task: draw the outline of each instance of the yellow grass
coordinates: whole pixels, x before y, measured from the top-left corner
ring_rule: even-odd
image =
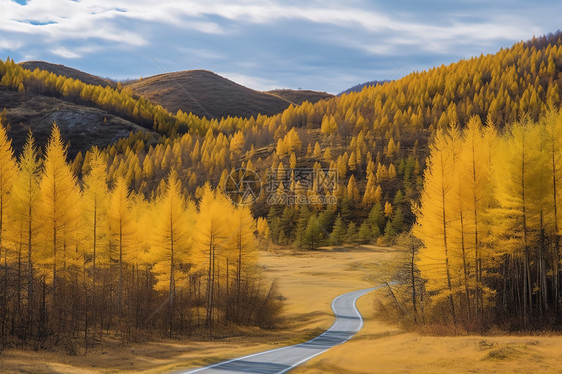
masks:
[[[396,250],[369,247],[350,250],[322,250],[314,252],[295,252],[285,251],[262,253],[260,263],[269,276],[278,280],[281,295],[286,298],[284,313],[286,319],[281,330],[271,331],[247,329],[247,335],[211,341],[199,340],[193,341],[165,340],[144,344],[132,344],[126,347],[117,346],[94,350],[87,355],[69,356],[60,353],[11,350],[0,352],[0,371],[44,373],[144,372],[153,373],[171,371],[208,364],[230,358],[304,341],[327,329],[334,322],[330,306],[333,298],[346,292],[371,286],[370,276],[378,279],[385,274]],[[559,357],[562,350],[562,336],[492,336],[433,337],[404,332],[374,318],[373,296],[367,295],[358,300],[358,306],[365,319],[364,327],[352,340],[328,351],[293,371],[295,373],[469,373],[508,372],[533,373],[562,373]]]
[[[291,372],[297,374],[344,373],[455,373],[562,373],[560,354],[562,350],[562,336],[473,336],[441,337],[421,336],[415,333],[407,333],[378,321],[374,317],[372,299],[364,297],[358,301],[358,307],[365,318],[364,327],[356,336],[346,343],[330,350]]]
[[[328,250],[312,252],[297,252],[284,250],[276,252],[262,252],[260,256],[260,264],[270,279],[277,279],[280,293],[285,299],[283,328],[275,331],[266,331],[248,328],[245,336],[237,336],[213,341],[201,340],[190,341],[166,340],[142,344],[132,344],[123,348],[117,343],[110,347],[93,349],[86,355],[68,356],[59,352],[35,352],[10,349],[0,352],[0,372],[64,373],[123,372],[160,372],[203,365],[264,350],[305,341],[319,334],[333,323],[333,316],[330,307],[332,299],[342,293],[370,286],[365,279],[365,272],[358,267],[350,255],[346,251]],[[372,250],[359,249],[352,251],[354,256],[361,261],[372,261],[376,255],[391,258],[390,253]]]

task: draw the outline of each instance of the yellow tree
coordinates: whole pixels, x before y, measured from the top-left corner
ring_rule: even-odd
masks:
[[[561,216],[559,212],[560,198],[560,191],[561,187],[560,180],[562,173],[561,167],[562,163],[562,115],[553,110],[549,110],[545,117],[544,122],[546,137],[546,151],[548,154],[550,170],[549,171],[551,179],[551,199],[553,218],[554,243],[553,268],[554,304],[556,308],[559,308],[560,292],[560,260],[561,262],[559,237]]]
[[[19,168],[12,193],[10,215],[14,221],[14,232],[12,236],[16,248],[19,248],[18,273],[18,307],[21,287],[19,287],[22,249],[26,248],[27,266],[27,303],[26,328],[32,329],[33,325],[33,312],[34,308],[33,303],[33,288],[34,264],[38,258],[35,249],[40,222],[37,216],[38,197],[39,185],[39,164],[33,137],[30,131],[22,153],[19,159]]]
[[[4,250],[4,262],[6,262],[6,249],[3,240],[7,229],[6,225],[8,217],[8,210],[10,194],[17,175],[17,165],[13,155],[13,152],[10,139],[8,139],[5,127],[0,122],[0,261],[2,257],[2,250]]]
[[[459,289],[454,291],[460,293],[464,290],[464,297],[465,305],[460,309],[466,311],[467,320],[471,320],[471,308],[469,284],[468,279],[469,275],[469,259],[467,255],[469,245],[467,235],[472,232],[472,228],[469,228],[471,222],[467,221],[467,208],[466,208],[468,197],[464,188],[465,184],[462,173],[463,169],[461,151],[463,144],[463,138],[460,129],[455,121],[449,128],[449,135],[447,139],[447,146],[452,156],[452,167],[447,177],[452,181],[454,191],[449,201],[451,223],[451,229],[449,237],[450,247],[450,264],[453,274],[463,274],[459,279]],[[463,298],[458,300],[462,302]]]
[[[242,271],[255,262],[257,253],[255,239],[256,223],[248,206],[242,205],[234,209],[229,226],[234,233],[229,235],[229,241],[228,246],[233,249],[234,258],[236,265],[236,276],[235,280],[236,286],[236,307],[237,313],[240,313],[240,306],[242,287]],[[228,278],[227,283],[228,286]]]
[[[300,152],[300,151],[302,147],[302,143],[298,134],[294,127],[288,133],[286,136],[287,146],[288,144],[289,151],[295,152]]]
[[[50,275],[52,279],[53,301],[57,305],[57,273],[61,267],[60,261],[62,260],[62,269],[66,270],[67,261],[71,259],[71,251],[67,251],[76,239],[75,235],[81,212],[80,202],[81,198],[79,190],[76,184],[76,179],[71,170],[70,166],[66,161],[66,148],[62,141],[59,128],[53,124],[52,132],[47,145],[43,165],[43,172],[41,177],[39,193],[39,213],[42,224],[40,239],[44,250],[42,257],[44,264],[53,268]]]
[[[520,263],[522,275],[517,277],[509,276],[515,283],[514,288],[518,290],[521,303],[515,305],[521,314],[524,326],[528,325],[532,317],[534,283],[531,278],[531,250],[534,233],[538,233],[544,229],[544,218],[551,206],[551,202],[547,200],[549,195],[548,180],[548,160],[541,144],[541,137],[537,126],[527,122],[512,124],[507,135],[500,141],[494,158],[495,182],[497,190],[496,196],[500,207],[494,210],[495,223],[494,228],[494,235],[497,239],[497,247]],[[540,288],[540,281],[535,285]]]
[[[230,145],[231,157],[234,156],[239,156],[243,152],[245,145],[245,141],[243,132],[239,131],[237,131],[232,137],[230,141]]]
[[[107,248],[107,243],[103,242],[107,240],[107,216],[108,192],[106,168],[107,164],[104,157],[97,148],[94,148],[90,154],[90,172],[83,178],[84,188],[83,196],[85,207],[84,211],[85,225],[85,236],[88,248],[91,248],[92,268],[92,274],[95,287],[96,273],[96,267],[98,259],[98,252],[99,248]]]
[[[271,232],[266,218],[262,217],[258,217],[257,220],[256,225],[257,233],[260,239],[260,242],[269,240]]]
[[[359,202],[361,198],[360,197],[359,192],[356,181],[354,175],[352,175],[349,180],[348,182],[347,189],[347,198],[355,204]]]
[[[157,290],[168,290],[168,313],[169,333],[171,336],[173,329],[174,298],[178,277],[181,284],[185,284],[189,261],[192,242],[192,233],[195,216],[195,208],[191,203],[187,203],[182,193],[182,187],[176,172],[172,170],[169,175],[163,195],[156,203],[154,222],[155,226],[150,254],[151,261],[154,265],[153,269],[157,282],[155,286]]]
[[[123,285],[123,272],[126,262],[132,254],[129,253],[135,238],[134,235],[136,230],[134,217],[131,212],[131,207],[128,188],[123,178],[118,176],[116,184],[110,194],[109,208],[108,212],[109,224],[110,244],[111,252],[110,257],[117,260],[118,268],[118,312],[120,316],[122,315]]]
[[[319,143],[317,142],[316,141],[314,148],[312,157],[313,156],[315,158],[320,158],[321,154],[321,148]]]
[[[199,205],[196,228],[194,232],[194,264],[207,273],[207,295],[206,316],[205,323],[208,328],[212,329],[214,319],[215,299],[216,263],[219,256],[224,249],[225,244],[228,239],[228,222],[226,218],[230,216],[231,206],[227,199],[218,191],[213,191],[208,183],[203,188],[202,196]]]
[[[464,235],[467,252],[470,248],[474,252],[472,261],[474,284],[474,306],[477,320],[482,316],[484,293],[484,288],[482,284],[482,234],[485,228],[485,222],[483,218],[494,203],[493,188],[491,177],[490,153],[494,151],[496,134],[492,124],[486,130],[486,137],[483,130],[481,122],[479,117],[475,116],[470,119],[464,132],[464,140],[459,158],[458,176],[457,180],[459,195],[464,197],[463,205],[465,209]],[[470,271],[465,269],[465,275]]]
[[[362,204],[366,206],[369,206],[380,200],[381,196],[375,181],[375,177],[373,173],[368,175],[367,183],[363,197]]]
[[[439,297],[444,297],[448,298],[451,315],[456,324],[456,318],[455,307],[453,297],[453,286],[450,265],[450,238],[451,230],[450,203],[454,198],[455,193],[453,180],[449,177],[454,167],[454,156],[448,141],[448,135],[442,130],[438,130],[433,143],[430,147],[430,154],[424,176],[424,185],[420,201],[420,205],[416,211],[416,219],[415,234],[425,245],[421,248],[418,263],[422,276],[428,280],[427,287],[428,291],[437,293]]]
[[[292,152],[290,156],[290,160],[289,165],[290,165],[290,169],[295,169],[297,164],[297,161],[296,156],[294,152]]]
[[[328,136],[337,133],[338,129],[338,126],[336,121],[334,117],[332,116],[324,116],[321,123],[321,133]]]
[[[323,157],[322,157],[325,162],[329,162],[332,161],[332,154],[330,148],[331,147],[326,147],[325,151],[324,152]]]

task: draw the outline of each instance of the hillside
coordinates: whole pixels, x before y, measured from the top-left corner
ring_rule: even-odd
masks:
[[[321,100],[329,99],[335,96],[324,92],[315,91],[309,90],[302,90],[280,89],[272,90],[265,92],[267,93],[278,96],[295,104],[300,105],[304,102],[307,101],[313,104]]]
[[[162,74],[142,79],[126,85],[150,101],[161,105],[169,111],[175,114],[179,109],[187,113],[191,112],[199,116],[209,118],[218,118],[230,116],[243,117],[257,116],[258,114],[273,115],[281,112],[291,104],[289,101],[280,97],[250,89],[211,72],[203,70],[186,71]]]
[[[59,64],[53,64],[48,62],[40,61],[27,61],[19,64],[24,68],[32,71],[36,69],[44,70],[57,75],[63,76],[81,81],[87,84],[94,85],[99,85],[103,87],[108,85],[111,86],[116,86],[113,82],[107,80],[91,74],[69,67]]]
[[[364,88],[371,86],[375,86],[390,82],[390,80],[385,80],[381,81],[373,80],[375,81],[370,81],[358,84],[351,87],[339,93],[337,96],[340,96],[344,94],[355,93],[361,92]]]
[[[53,122],[57,123],[65,140],[69,143],[69,156],[73,157],[80,151],[85,152],[93,146],[104,147],[113,144],[122,138],[128,137],[130,132],[146,132],[147,130],[131,122],[100,109],[76,104],[56,98],[30,94],[24,95],[0,86],[0,106],[4,109],[2,113],[3,123],[10,126],[8,133],[13,140],[13,145],[17,153],[23,148],[29,129],[33,132],[38,145],[42,146],[46,144]]]

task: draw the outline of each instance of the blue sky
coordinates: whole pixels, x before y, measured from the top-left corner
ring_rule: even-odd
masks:
[[[485,53],[493,53],[518,41],[555,31],[561,28],[562,1],[558,0],[534,2],[513,0],[485,1],[474,0],[461,2],[444,1],[290,0],[81,0],[0,0],[0,58],[10,57],[17,61],[41,60],[68,65],[94,74],[115,79],[135,78],[179,70],[208,69],[253,89],[296,88],[310,89],[336,93],[363,81],[398,78],[416,70],[423,70]]]

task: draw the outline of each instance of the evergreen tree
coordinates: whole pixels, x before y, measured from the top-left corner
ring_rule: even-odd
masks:
[[[304,234],[304,244],[308,250],[316,250],[323,242],[323,237],[324,237],[317,215],[311,215],[306,226]]]
[[[346,229],[342,220],[341,215],[338,215],[334,223],[331,234],[330,235],[330,243],[335,246],[342,246],[346,238]]]

